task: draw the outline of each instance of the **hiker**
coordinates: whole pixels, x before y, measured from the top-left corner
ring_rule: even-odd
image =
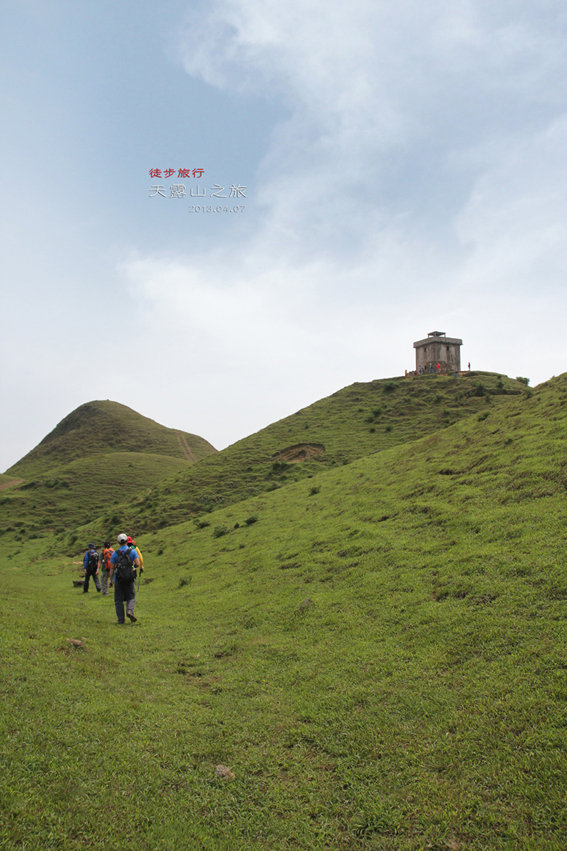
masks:
[[[130,537],[127,538],[127,543],[130,548],[136,550],[139,561],[140,569],[140,574],[144,572],[143,563],[143,557],[141,552],[135,541]]]
[[[125,624],[124,603],[126,603],[126,614],[132,623],[138,621],[134,614],[135,600],[135,568],[139,567],[139,560],[136,550],[128,546],[127,542],[128,536],[121,532],[116,538],[120,545],[119,549],[113,552],[110,560],[111,564],[109,579],[110,587],[114,586],[114,598],[118,624]]]
[[[83,593],[88,593],[90,578],[92,575],[97,592],[101,593],[101,586],[98,578],[99,570],[99,556],[94,543],[89,543],[88,548],[84,556],[83,564],[85,572],[85,576],[83,584]]]
[[[110,542],[106,541],[103,548],[101,571],[100,576],[103,596],[108,596],[108,587],[109,575],[111,567],[111,557],[114,552]]]

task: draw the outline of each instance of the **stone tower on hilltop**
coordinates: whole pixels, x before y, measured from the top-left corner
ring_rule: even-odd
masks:
[[[460,348],[463,340],[456,338],[450,338],[442,331],[428,332],[427,338],[413,343],[416,353],[416,372],[420,374],[430,372],[440,372],[446,374],[460,371]]]

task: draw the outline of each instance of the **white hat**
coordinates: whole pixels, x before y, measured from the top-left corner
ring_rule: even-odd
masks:
[[[117,541],[122,544],[127,542],[127,535],[123,533],[120,533],[117,537]]]

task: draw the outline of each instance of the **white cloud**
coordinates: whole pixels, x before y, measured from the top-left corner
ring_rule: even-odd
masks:
[[[184,29],[182,55],[187,72],[235,95],[252,91],[280,102],[283,109],[258,172],[258,212],[243,239],[220,247],[213,256],[143,257],[126,262],[121,270],[153,322],[161,323],[178,364],[183,352],[194,363],[206,352],[205,370],[217,391],[233,394],[243,435],[253,419],[268,423],[280,404],[279,415],[347,382],[403,372],[412,365],[412,341],[435,327],[463,337],[474,365],[544,379],[561,360],[556,346],[547,365],[543,347],[518,345],[530,332],[534,315],[557,329],[557,304],[540,297],[543,285],[566,307],[559,274],[566,258],[561,238],[564,205],[565,126],[562,114],[567,76],[562,40],[566,22],[553,1],[542,7],[529,0],[495,6],[487,0],[444,0],[428,7],[414,0],[354,0],[350,4],[305,0],[283,4],[261,0],[218,0],[194,10]],[[215,439],[222,444],[231,432],[229,427]]]
[[[556,0],[437,0],[429,5],[413,0],[300,0],[209,0],[193,4],[181,36],[180,57],[186,72],[235,99],[253,95],[281,108],[262,159],[257,165],[256,185],[234,235],[210,252],[165,250],[158,256],[139,248],[118,267],[117,293],[123,281],[141,345],[100,352],[97,364],[80,352],[75,362],[87,384],[165,423],[199,432],[221,446],[351,381],[400,374],[412,365],[412,341],[437,328],[465,339],[464,358],[479,367],[529,375],[534,382],[567,369],[562,350],[562,320],[567,304],[562,277],[567,258],[564,246],[567,58],[564,49],[567,16]]]

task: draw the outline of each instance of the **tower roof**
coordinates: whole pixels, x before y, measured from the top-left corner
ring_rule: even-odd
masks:
[[[446,336],[444,332],[435,331],[437,332],[429,332],[428,337],[413,343],[414,348],[425,346],[432,343],[441,342],[448,345],[459,346],[464,342],[459,338],[451,338]]]

